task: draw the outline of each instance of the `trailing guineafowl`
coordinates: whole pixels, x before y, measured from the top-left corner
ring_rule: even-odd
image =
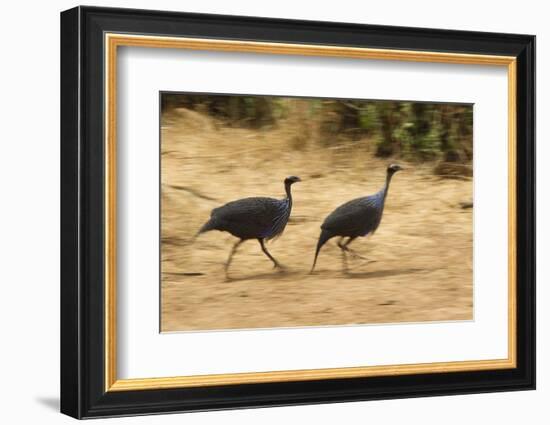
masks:
[[[321,226],[322,230],[317,245],[313,264],[311,272],[314,270],[319,252],[322,246],[331,238],[338,236],[340,239],[337,243],[342,252],[342,257],[344,268],[347,271],[347,261],[346,252],[351,252],[349,245],[352,241],[358,237],[364,237],[374,233],[381,222],[385,201],[392,175],[403,168],[396,164],[392,164],[388,166],[385,184],[380,191],[372,195],[355,199],[345,203],[334,210],[325,220]],[[348,238],[345,242],[344,238]]]
[[[283,200],[266,197],[251,197],[233,201],[212,210],[210,220],[202,226],[197,235],[212,230],[226,231],[239,239],[233,246],[225,266],[226,274],[230,265],[232,258],[240,244],[249,239],[257,239],[265,255],[273,262],[275,267],[282,267],[266,249],[264,241],[273,239],[282,234],[289,219],[292,207],[291,185],[302,180],[297,176],[289,176],[284,181],[286,196]]]

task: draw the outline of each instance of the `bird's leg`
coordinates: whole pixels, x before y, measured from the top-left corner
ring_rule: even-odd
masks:
[[[342,249],[342,258],[343,270],[346,275],[349,272],[348,267],[347,257],[346,250],[344,249]]]
[[[232,248],[229,256],[227,261],[225,265],[225,269],[226,277],[228,274],[228,270],[232,260],[233,255],[236,253],[237,249],[241,243],[242,244],[245,241],[241,239],[234,244]]]
[[[274,267],[277,268],[282,268],[281,264],[277,262],[273,256],[268,252],[265,246],[264,241],[262,238],[259,238],[258,240],[261,246],[262,250],[270,260],[274,263]]]
[[[357,258],[362,259],[366,261],[370,261],[369,259],[359,254],[354,250],[352,250],[348,245],[356,238],[350,237],[343,246],[342,249],[343,249],[348,252],[355,258]]]
[[[342,254],[342,265],[343,269],[346,274],[348,273],[348,269],[347,256],[346,251],[348,250],[346,246],[349,241],[345,244],[341,244],[344,239],[344,237],[342,237],[338,240],[337,244],[341,250]]]

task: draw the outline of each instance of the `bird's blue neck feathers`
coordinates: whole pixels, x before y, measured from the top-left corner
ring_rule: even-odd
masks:
[[[386,177],[386,180],[384,186],[375,194],[372,196],[376,199],[376,203],[382,211],[383,207],[384,208],[385,201],[388,191],[391,179],[393,175],[393,173],[388,173]]]

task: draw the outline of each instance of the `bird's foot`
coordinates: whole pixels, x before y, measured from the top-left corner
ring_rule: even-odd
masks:
[[[371,260],[368,258],[359,254],[355,251],[351,250],[348,247],[348,251],[350,255],[354,258],[363,260],[368,262],[372,262],[375,260]]]

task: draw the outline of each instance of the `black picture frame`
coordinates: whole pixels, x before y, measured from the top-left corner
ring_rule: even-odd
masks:
[[[81,418],[321,403],[535,389],[535,37],[530,35],[474,32],[229,16],[123,9],[77,7],[61,13],[61,412],[76,418]],[[390,49],[514,56],[517,60],[517,366],[512,369],[286,382],[131,391],[105,392],[104,291],[104,192],[105,184],[104,144],[104,36],[105,32],[150,34],[171,36]]]

